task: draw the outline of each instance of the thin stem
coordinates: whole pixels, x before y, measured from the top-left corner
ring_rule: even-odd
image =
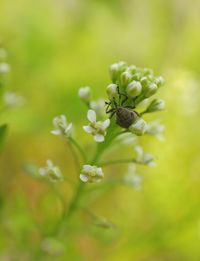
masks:
[[[78,172],[80,168],[80,163],[77,157],[77,155],[74,149],[74,148],[70,142],[68,142],[68,145],[72,153],[72,156],[76,167],[76,171]]]
[[[86,162],[86,157],[85,153],[83,149],[76,140],[71,137],[68,138],[71,143],[75,146],[81,155],[84,162]]]
[[[117,159],[119,160],[115,160],[104,162],[101,163],[101,166],[105,166],[119,164],[134,163],[139,163],[134,159]]]

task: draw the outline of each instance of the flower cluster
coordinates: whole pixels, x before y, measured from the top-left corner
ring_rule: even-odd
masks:
[[[99,182],[103,179],[104,175],[102,169],[102,168],[96,166],[88,165],[83,165],[83,167],[81,171],[80,178],[83,182]]]
[[[129,119],[130,125],[128,123],[128,127],[129,131],[139,136],[144,134],[147,129],[147,125],[142,116],[145,113],[149,113],[162,110],[165,108],[165,102],[160,99],[155,99],[151,101],[151,96],[153,96],[164,83],[163,77],[159,76],[155,76],[152,70],[147,68],[140,68],[133,65],[129,66],[124,62],[121,62],[110,65],[110,74],[112,83],[107,86],[107,94],[109,99],[108,106],[110,108],[109,112],[113,113],[114,109],[117,115],[118,113],[118,108],[128,108],[129,110],[133,110],[137,112],[137,116],[131,120],[131,113],[130,117],[125,109],[123,114],[127,113],[122,117],[126,118],[123,120]],[[148,99],[150,103],[147,107],[142,113],[137,110],[138,105],[143,101]],[[124,124],[125,128],[127,124]],[[121,126],[123,124],[118,124]]]
[[[82,182],[94,183],[99,182],[103,179],[104,175],[101,165],[97,159],[102,152],[110,145],[112,140],[117,138],[118,145],[134,145],[135,156],[130,159],[121,159],[112,161],[107,163],[113,164],[121,162],[135,164],[141,164],[151,166],[155,165],[154,159],[151,154],[144,152],[143,148],[138,145],[138,137],[145,134],[153,135],[161,139],[164,126],[157,121],[147,123],[143,118],[144,114],[163,110],[165,107],[165,102],[159,98],[150,99],[164,83],[162,76],[155,76],[151,69],[137,67],[133,65],[129,66],[124,62],[121,62],[110,65],[110,74],[112,82],[108,85],[106,89],[109,101],[102,99],[92,100],[91,89],[89,86],[81,87],[78,91],[78,95],[87,107],[87,113],[88,125],[83,126],[84,131],[92,135],[96,142],[105,144],[97,146],[97,153],[92,161],[88,161],[88,155],[79,143],[73,136],[72,129],[72,123],[68,123],[67,119],[65,115],[58,116],[53,119],[54,130],[51,131],[52,134],[66,137],[71,145],[73,154],[79,151],[78,159],[82,157],[83,162],[78,165],[79,171],[79,177]],[[40,175],[47,177],[52,181],[62,180],[62,175],[58,167],[48,160],[46,167],[39,170]],[[142,177],[135,174],[126,176],[123,183],[128,183],[135,187],[140,187]],[[142,107],[146,107],[142,111],[138,105],[145,100]],[[106,136],[109,131],[109,136],[106,140]],[[115,119],[113,122],[112,118],[115,114]],[[126,129],[122,131],[119,127]],[[75,151],[72,149],[75,145]],[[81,171],[79,166],[82,166]]]
[[[106,130],[109,126],[110,124],[110,120],[108,119],[102,122],[103,121],[96,121],[96,114],[94,110],[88,110],[87,117],[90,122],[89,125],[85,126],[83,126],[83,129],[88,133],[92,134],[94,136],[94,140],[97,142],[103,142],[105,138],[104,138],[106,135]]]
[[[65,115],[61,115],[56,117],[53,119],[53,124],[55,128],[55,129],[51,131],[52,134],[57,135],[62,135],[68,137],[71,135],[72,127],[72,123],[68,123],[67,120],[66,116]]]
[[[61,172],[58,166],[54,165],[54,164],[51,160],[47,160],[46,162],[46,166],[39,169],[39,175],[42,177],[48,178],[50,181],[55,182],[62,181],[63,179],[62,173]]]

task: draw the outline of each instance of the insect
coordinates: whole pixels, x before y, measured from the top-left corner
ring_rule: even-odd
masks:
[[[110,118],[112,118],[115,113],[116,115],[116,122],[120,127],[128,129],[126,128],[128,128],[135,122],[139,115],[136,111],[134,111],[132,110],[136,107],[132,106],[124,106],[124,103],[128,100],[128,96],[119,92],[119,88],[118,87],[119,101],[119,106],[117,103],[115,99],[116,98],[113,98],[113,102],[115,107],[110,109],[108,108],[111,106],[112,102],[105,102],[106,106],[107,104],[106,113],[111,113]],[[121,103],[121,96],[125,96],[125,98]]]

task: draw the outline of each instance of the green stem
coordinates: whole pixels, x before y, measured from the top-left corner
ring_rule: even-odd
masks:
[[[87,158],[86,160],[86,156],[85,153],[83,149],[79,144],[80,143],[75,142],[77,141],[71,137],[68,138],[71,143],[75,146],[81,155],[84,162],[86,162]]]
[[[115,160],[104,162],[101,163],[101,166],[105,166],[119,164],[133,163],[137,163],[138,162],[134,159],[118,159],[120,160]]]

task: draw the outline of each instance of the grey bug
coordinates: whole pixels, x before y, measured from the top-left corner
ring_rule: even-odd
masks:
[[[115,108],[108,109],[111,104],[111,102],[105,102],[105,103],[107,106],[106,113],[111,113],[110,118],[112,118],[115,113],[116,115],[116,124],[123,128],[128,128],[138,119],[139,115],[136,111],[133,111],[134,107],[132,106],[123,106],[126,101],[127,101],[128,97],[127,95],[119,93],[119,87],[118,89],[119,99],[119,103],[120,103],[122,95],[126,97],[125,98],[121,103],[122,104],[118,105],[114,98],[113,100]]]

